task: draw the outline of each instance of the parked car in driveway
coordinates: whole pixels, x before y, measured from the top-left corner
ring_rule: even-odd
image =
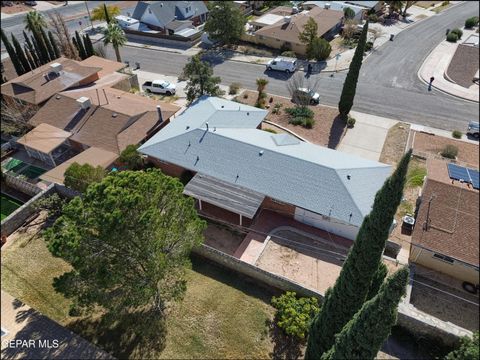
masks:
[[[277,58],[270,60],[266,65],[267,70],[274,70],[283,71],[287,73],[293,73],[297,68],[297,59],[293,58],[287,58],[277,57]]]
[[[467,131],[467,135],[470,135],[476,138],[479,138],[479,128],[480,126],[479,122],[473,122],[473,121],[469,123]]]
[[[176,88],[175,84],[173,84],[167,81],[163,80],[155,80],[151,81],[146,81],[142,86],[143,91],[148,92],[169,95],[167,96],[174,95],[176,92]]]
[[[310,89],[304,88],[299,88],[294,92],[293,97],[294,102],[304,104],[309,104],[314,105],[319,104],[319,97],[320,97],[318,93]]]

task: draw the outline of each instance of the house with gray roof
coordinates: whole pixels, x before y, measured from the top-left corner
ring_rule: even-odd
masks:
[[[159,31],[167,35],[171,35],[176,34],[183,30],[196,27],[206,21],[208,13],[208,9],[203,1],[139,1],[136,6],[133,13],[132,18],[149,27],[150,29]]]
[[[353,10],[355,14],[354,20],[361,21],[364,13],[366,9],[357,5],[348,4],[342,1],[307,1],[302,3],[302,7],[307,10],[309,10],[315,7],[325,9],[329,9],[343,12],[345,8],[349,8]]]
[[[261,124],[268,111],[226,100],[204,96],[194,102],[188,109],[141,146],[139,150],[168,175],[191,179],[185,186],[184,193],[197,199],[197,205],[200,210],[213,209],[227,213],[236,220],[236,224],[246,226],[250,225],[261,209],[272,209],[296,220],[325,230],[348,239],[354,240],[364,217],[370,212],[376,193],[391,172],[390,166],[302,141],[288,134],[274,134],[261,130]]]

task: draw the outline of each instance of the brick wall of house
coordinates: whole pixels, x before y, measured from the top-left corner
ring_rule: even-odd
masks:
[[[285,216],[294,217],[295,211],[295,206],[290,204],[279,202],[269,197],[265,197],[264,201],[262,203],[261,208],[264,209],[272,210],[280,213]]]
[[[157,159],[150,157],[148,157],[148,162],[152,163],[154,166],[162,170],[162,172],[166,174],[167,175],[174,177],[180,177],[182,173],[186,170],[182,167],[169,163],[161,161]]]

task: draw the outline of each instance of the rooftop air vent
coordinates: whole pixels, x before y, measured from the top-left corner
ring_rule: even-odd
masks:
[[[55,99],[56,98],[58,100],[61,98],[60,95],[56,95]]]
[[[53,72],[58,75],[60,74],[60,72],[63,68],[62,64],[56,62],[50,65],[50,71]]]
[[[117,113],[113,112],[112,115],[113,118],[115,118],[119,115]]]
[[[262,150],[259,152],[259,156],[262,156],[264,154],[264,150]]]
[[[76,100],[79,105],[80,105],[81,109],[87,110],[86,109],[90,108],[91,104],[90,99],[87,97],[81,97]]]
[[[351,179],[351,175],[347,175],[347,179],[350,180]]]
[[[291,20],[291,16],[285,16],[284,18],[284,22],[287,23],[289,23]]]
[[[325,9],[330,9],[331,5],[330,3],[325,3],[324,6]]]

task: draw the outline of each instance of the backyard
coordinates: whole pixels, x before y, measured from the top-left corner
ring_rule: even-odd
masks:
[[[1,220],[2,220],[7,217],[23,204],[19,201],[7,195],[2,193],[1,196]]]
[[[113,350],[115,355],[122,357],[139,357],[146,352],[153,358],[268,358],[273,346],[269,333],[268,323],[272,318],[274,309],[269,305],[271,296],[276,295],[269,290],[252,283],[240,276],[219,268],[198,257],[192,257],[192,269],[188,271],[187,292],[183,300],[171,306],[167,319],[167,335],[161,348],[142,349],[129,338],[124,343],[125,337],[115,332],[115,328],[101,328],[101,313],[97,311],[88,317],[72,317],[68,315],[70,301],[54,291],[52,284],[53,278],[69,270],[69,265],[57,258],[52,257],[41,237],[22,233],[3,250],[1,255],[2,289],[22,301],[104,349]]]

